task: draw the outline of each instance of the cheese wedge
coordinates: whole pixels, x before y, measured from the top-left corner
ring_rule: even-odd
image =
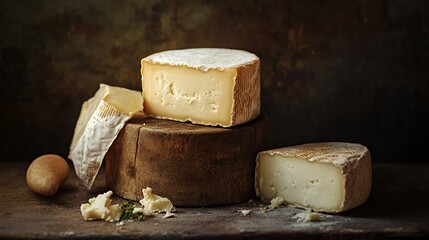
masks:
[[[141,92],[130,90],[123,88],[110,86],[105,84],[100,84],[100,87],[93,97],[83,103],[81,110],[75,129],[68,158],[73,161],[74,167],[77,175],[83,182],[86,187],[90,189],[101,166],[103,159],[109,148],[127,121],[134,115],[143,109],[143,100]]]
[[[255,185],[256,194],[264,201],[269,201],[277,197],[282,197],[287,204],[316,211],[329,212],[341,212],[358,206],[365,202],[369,196],[372,182],[371,158],[369,150],[366,147],[359,144],[336,142],[326,142],[322,143],[314,143],[282,148],[260,152],[256,160]]]
[[[256,55],[241,50],[206,48],[196,48],[190,49],[172,50],[153,54],[141,60],[141,70],[145,113],[158,118],[182,121],[189,121],[197,124],[228,127],[248,122],[256,118],[260,112],[260,61]]]

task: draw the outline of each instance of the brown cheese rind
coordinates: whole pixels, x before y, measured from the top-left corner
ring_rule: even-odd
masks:
[[[362,204],[367,200],[369,196],[371,191],[372,181],[372,169],[371,158],[369,150],[365,146],[364,154],[360,156],[360,158],[354,160],[352,164],[346,164],[342,165],[342,170],[346,180],[345,185],[345,199],[341,211],[345,211],[356,207]]]
[[[260,65],[259,58],[251,63],[253,64],[246,65],[237,69],[237,74],[236,81],[234,89],[234,96],[235,102],[233,107],[232,118],[231,126],[238,125],[252,120],[256,118],[260,113]]]

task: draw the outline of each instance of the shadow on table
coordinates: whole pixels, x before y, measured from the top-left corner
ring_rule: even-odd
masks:
[[[43,196],[36,194],[32,192],[28,188],[28,194],[32,197],[37,198],[39,202],[43,202],[47,204],[60,206],[67,207],[74,207],[79,206],[89,199],[95,197],[99,194],[103,193],[106,191],[104,182],[103,184],[101,180],[96,182],[93,187],[89,190],[79,181],[73,176],[63,185],[59,189],[53,196]]]

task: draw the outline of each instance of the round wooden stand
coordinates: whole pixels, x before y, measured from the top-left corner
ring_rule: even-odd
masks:
[[[149,118],[132,119],[126,124],[109,150],[106,156],[106,180],[107,188],[123,198],[134,200],[143,199],[142,188],[152,187],[154,193],[170,199],[175,206],[190,207],[212,206],[230,204],[246,201],[254,196],[254,176],[256,155],[261,150],[264,120],[262,116],[246,124],[230,128],[211,127],[179,122]]]

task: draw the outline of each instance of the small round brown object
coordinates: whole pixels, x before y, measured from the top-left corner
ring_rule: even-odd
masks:
[[[51,196],[55,194],[59,188],[68,178],[70,169],[68,164],[65,159],[60,156],[53,154],[47,154],[39,157],[34,160],[29,166],[27,170],[26,177],[27,184],[32,191],[38,194],[45,196]]]

